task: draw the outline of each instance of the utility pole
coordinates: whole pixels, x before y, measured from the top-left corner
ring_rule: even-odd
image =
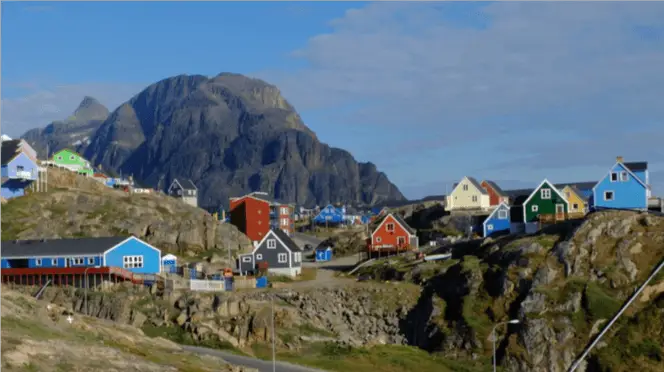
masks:
[[[271,319],[272,319],[271,323],[272,343],[272,352],[273,368],[273,372],[276,372],[276,349],[275,330],[275,326],[274,305],[274,293],[272,293],[271,298]]]

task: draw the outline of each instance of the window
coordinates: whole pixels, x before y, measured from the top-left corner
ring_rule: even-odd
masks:
[[[507,217],[507,211],[505,210],[500,210],[498,213],[498,218],[501,219],[506,219]]]
[[[614,199],[614,192],[612,191],[605,191],[604,194],[604,200],[607,201],[613,201]]]
[[[472,198],[472,202],[477,202],[478,198],[476,195],[473,195]]]
[[[288,209],[287,207],[283,207],[282,209],[281,207],[281,214],[283,215],[288,214]]]
[[[94,259],[93,257],[89,257],[88,260],[88,265],[94,265]]]
[[[262,214],[262,210],[259,209],[257,212],[259,215]]]
[[[467,184],[464,184],[462,188],[464,192],[465,191],[469,191],[467,190],[469,189]]]
[[[573,203],[575,204],[572,204],[572,209],[575,210],[575,211],[579,209],[579,205],[577,203]]]
[[[74,155],[70,155],[70,160],[75,160],[75,156]]]
[[[276,249],[277,244],[275,239],[269,239],[267,242],[267,248],[270,249]]]
[[[394,224],[392,223],[388,223],[386,226],[386,230],[390,232],[393,232],[394,230]]]
[[[261,219],[260,221],[259,219],[257,222],[258,225],[261,225],[262,223]]]
[[[143,268],[143,256],[141,255],[139,256],[123,256],[123,268]]]
[[[376,239],[375,239],[377,243],[380,243],[382,241],[381,237],[376,237]]]
[[[37,266],[41,266],[42,264],[42,259],[35,259],[35,265]]]
[[[71,260],[74,266],[75,265],[83,265],[84,263],[84,262],[83,258],[77,257],[73,258]]]
[[[18,172],[20,172],[24,171],[24,166],[20,165],[19,164],[16,168],[17,173]]]
[[[289,223],[288,218],[282,218],[281,223],[282,225],[287,226]]]
[[[569,199],[571,197],[571,193],[569,191],[565,193],[567,199]]]
[[[618,173],[616,172],[611,172],[611,177],[610,175],[611,179],[610,177],[611,182],[617,182],[618,180]]]
[[[541,198],[544,199],[551,199],[551,189],[542,189],[541,192]]]
[[[487,230],[493,230],[493,225],[492,224],[488,224],[487,226]]]
[[[57,156],[57,160],[63,160],[63,157],[61,156]]]
[[[286,263],[287,261],[287,254],[285,253],[279,253],[278,256],[278,263]]]
[[[397,240],[397,244],[400,245],[404,245],[405,243],[405,237],[398,237]]]
[[[177,195],[182,195],[182,190],[180,189],[179,188],[176,192]]]
[[[297,252],[295,252],[293,258],[295,263],[296,262],[300,262],[300,257],[301,253]]]
[[[629,180],[628,173],[624,171],[620,173],[620,180],[623,182],[625,182]]]
[[[258,260],[262,260],[262,254],[256,254],[256,258],[257,262]]]
[[[251,256],[246,256],[242,257],[242,262],[249,263],[251,262]]]
[[[57,266],[57,258],[56,260],[55,258],[51,260],[52,267],[53,266]]]
[[[532,205],[531,210],[533,212],[538,212],[538,205]]]

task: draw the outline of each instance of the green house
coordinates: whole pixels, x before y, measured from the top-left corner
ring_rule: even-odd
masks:
[[[54,154],[52,158],[53,163],[61,167],[63,167],[75,172],[88,176],[92,176],[94,172],[88,161],[75,151],[68,149],[62,149]]]
[[[569,204],[563,194],[551,183],[545,179],[530,195],[523,203],[524,223],[541,222],[552,222],[566,220],[569,209]]]

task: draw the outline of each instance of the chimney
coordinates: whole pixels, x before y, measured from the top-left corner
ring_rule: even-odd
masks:
[[[617,156],[616,159],[617,162],[622,163],[623,163],[623,157],[621,156]]]

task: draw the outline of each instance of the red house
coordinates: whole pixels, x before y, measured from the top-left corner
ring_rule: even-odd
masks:
[[[288,204],[276,202],[269,198],[266,193],[260,192],[254,192],[240,197],[230,198],[230,206],[229,211],[230,219],[230,223],[234,225],[248,237],[251,241],[256,242],[261,241],[271,228],[279,228],[284,231],[287,235],[291,236],[294,230],[293,207]]]
[[[509,199],[507,195],[495,182],[487,180],[483,180],[480,185],[486,190],[489,195],[490,202],[490,206],[494,207],[504,203],[509,205]]]
[[[419,248],[418,238],[415,231],[404,221],[402,217],[396,214],[390,213],[384,218],[372,233],[369,248],[370,253],[379,253],[377,252],[394,253],[417,249]]]

